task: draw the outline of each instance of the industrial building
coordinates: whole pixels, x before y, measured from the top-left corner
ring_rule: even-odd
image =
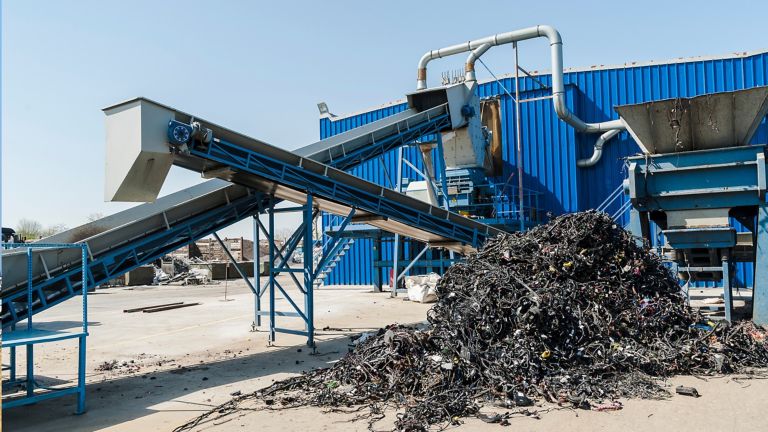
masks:
[[[142,204],[32,243],[7,243],[3,255],[2,317],[4,349],[10,350],[9,379],[25,385],[23,393],[3,402],[4,409],[75,394],[78,414],[86,411],[86,350],[89,290],[169,256],[235,263],[222,267],[225,281],[236,271],[252,296],[248,311],[253,332],[264,331],[271,345],[283,336],[300,336],[310,349],[317,348],[315,294],[334,285],[365,285],[394,297],[404,294],[407,276],[441,273],[497,235],[529,230],[558,215],[592,209],[607,212],[617,224],[654,247],[687,288],[710,288],[723,303],[716,318],[732,322],[732,288],[744,289],[744,314],[760,325],[768,324],[768,213],[764,143],[768,142],[768,52],[743,52],[722,56],[562,69],[562,40],[556,28],[540,25],[426,52],[417,65],[415,90],[382,106],[346,115],[333,114],[325,103],[320,103],[319,141],[290,152],[187,112],[141,96],[103,108],[107,135],[105,200]],[[552,69],[540,71],[521,68],[478,83],[475,71],[485,66],[480,57],[492,47],[541,38],[548,40]],[[76,386],[51,390],[35,381],[34,346],[70,339],[78,343]],[[82,303],[82,322],[68,332],[37,327],[33,317],[75,298]],[[441,86],[427,87],[428,62],[454,54],[464,66],[464,75],[445,75]],[[172,166],[199,173],[208,181],[162,197],[160,191]],[[302,222],[287,239],[276,239],[276,219],[285,213],[296,213]],[[253,238],[220,238],[218,231],[241,220],[253,221]],[[17,379],[16,361],[26,349],[26,376]],[[245,261],[252,267],[246,271],[238,263]]]
[[[523,187],[534,199],[531,211],[543,220],[548,212],[554,215],[602,207],[626,225],[629,221],[628,199],[623,193],[615,194],[627,176],[624,158],[639,153],[640,149],[628,132],[622,132],[602,145],[600,152],[594,152],[596,136],[578,133],[559,120],[548,98],[520,104],[520,129],[522,149]],[[744,89],[768,85],[768,52],[743,52],[723,56],[699,57],[608,66],[600,65],[564,70],[566,98],[572,111],[589,123],[619,118],[615,106]],[[508,74],[478,85],[477,96],[499,101],[501,130],[501,173],[487,178],[482,182],[497,185],[489,200],[505,225],[514,227],[518,217],[510,211],[518,196],[515,105],[514,101],[515,77]],[[374,284],[373,240],[358,240],[330,274],[326,284]],[[321,115],[319,136],[324,139],[408,109],[407,101],[400,99],[380,107],[348,115]],[[397,170],[397,151],[390,151],[380,160],[368,161],[350,170],[352,174],[381,185],[388,185]],[[540,98],[550,93],[551,75],[546,71],[529,71],[531,76],[520,76],[520,100]],[[753,269],[750,264],[738,264],[736,279],[741,286],[751,286]],[[384,241],[381,252],[384,276],[391,269],[392,247],[391,240]],[[752,143],[768,142],[768,126],[763,118],[754,134]],[[423,169],[421,157],[414,148],[405,155],[419,170]],[[414,169],[405,166],[402,177],[411,180],[420,180]],[[407,261],[420,250],[417,245],[414,250],[407,248],[402,260]],[[595,156],[595,161],[584,167],[579,166]],[[324,218],[324,227],[334,225]]]

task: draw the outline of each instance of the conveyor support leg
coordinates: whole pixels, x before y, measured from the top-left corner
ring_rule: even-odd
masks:
[[[768,325],[768,204],[765,203],[758,207],[758,212],[757,223],[755,229],[755,262],[753,300],[753,321],[759,325]]]

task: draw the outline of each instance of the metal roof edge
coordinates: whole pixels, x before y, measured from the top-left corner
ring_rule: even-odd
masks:
[[[327,118],[333,122],[341,120],[358,115],[368,113],[373,111],[390,107],[398,105],[407,102],[406,97],[385,103],[379,105],[366,108],[352,112],[339,115],[335,114],[328,113],[322,114],[318,117],[321,119]]]
[[[623,69],[659,65],[667,65],[707,61],[718,60],[724,60],[749,57],[751,56],[768,53],[768,47],[767,49],[748,51],[734,52],[722,55],[707,55],[683,57],[661,60],[653,60],[641,62],[636,61],[626,62],[622,64],[584,66],[564,68],[564,73],[573,73],[595,71]],[[551,75],[551,70],[546,69],[542,70],[529,70],[530,74],[534,76]],[[492,77],[477,81],[479,85],[495,81]],[[507,73],[499,76],[498,78],[514,78],[514,73]]]
[[[573,73],[604,70],[610,70],[657,65],[665,65],[696,62],[700,61],[721,60],[750,57],[756,55],[768,53],[768,48],[765,49],[749,51],[735,52],[723,55],[708,55],[685,57],[680,57],[672,59],[660,60],[653,60],[642,62],[631,61],[622,64],[585,66],[564,68],[564,73]],[[324,114],[319,116],[320,120],[326,118],[333,122],[397,105],[407,102],[407,98],[402,98],[382,104],[366,108],[352,112],[343,114]],[[530,74],[534,76],[550,75],[551,70],[529,70]],[[508,73],[497,76],[499,79],[514,78],[514,73]],[[484,84],[496,81],[494,78],[487,78],[482,80],[478,80],[478,84]]]

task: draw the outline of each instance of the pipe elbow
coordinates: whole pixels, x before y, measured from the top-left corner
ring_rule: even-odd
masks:
[[[426,69],[427,65],[434,57],[433,55],[434,51],[431,50],[427,52],[420,58],[418,65],[418,69]]]
[[[537,31],[539,35],[546,37],[549,41],[551,45],[558,44],[562,44],[562,40],[559,31],[553,27],[548,25],[537,25]]]
[[[427,64],[434,58],[433,51],[429,51],[422,56],[419,61],[417,71],[417,90],[426,89],[427,71]]]
[[[621,129],[612,129],[602,134],[595,142],[593,150],[593,154],[589,158],[585,159],[581,159],[577,161],[577,167],[582,168],[586,168],[594,166],[598,163],[602,156],[604,146],[608,141],[621,132]]]
[[[493,45],[490,43],[486,43],[481,45],[470,53],[465,62],[465,81],[476,81],[475,64],[476,60],[490,49]]]

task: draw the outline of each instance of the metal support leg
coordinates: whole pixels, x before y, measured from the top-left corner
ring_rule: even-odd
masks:
[[[374,292],[382,292],[382,274],[381,276],[382,269],[374,264],[382,260],[382,242],[380,238],[374,238],[373,241],[373,288]]]
[[[12,384],[16,382],[16,346],[10,348],[10,362],[9,375],[10,383]],[[11,331],[15,331],[17,326],[13,325],[10,328]]]
[[[391,297],[396,297],[398,288],[397,281],[399,258],[400,252],[399,248],[400,244],[400,239],[398,234],[394,234],[393,257],[393,267],[391,280],[392,286]]]
[[[725,320],[732,323],[732,312],[733,308],[730,271],[730,258],[729,260],[730,250],[724,249],[722,256],[722,270],[723,276],[722,276],[724,295]]]
[[[255,293],[257,292],[256,288],[251,284],[251,282],[240,267],[229,249],[225,244],[220,237],[217,232],[213,232],[214,237],[222,248],[230,261],[234,265],[235,269],[240,276],[245,282],[248,286],[251,291]]]
[[[271,343],[275,341],[275,261],[275,248],[274,239],[275,229],[274,225],[275,221],[274,214],[274,197],[270,201],[268,214],[269,224],[269,231],[268,235],[269,239],[269,291],[269,305],[270,309],[269,314],[269,342]]]
[[[755,229],[755,255],[753,297],[753,321],[759,325],[768,325],[768,204],[762,204],[758,209],[757,223]]]
[[[32,398],[34,395],[34,351],[33,344],[27,344],[26,347],[26,387],[27,397]]]
[[[400,274],[395,273],[394,277],[395,281],[395,286],[397,286],[397,283],[400,278],[404,277],[407,272],[419,261],[429,248],[427,244],[416,256],[416,257],[412,259],[408,266],[406,266]]]
[[[314,282],[313,261],[313,235],[312,231],[313,209],[313,201],[311,195],[307,195],[306,207],[303,212],[304,220],[303,251],[304,271],[305,301],[304,309],[307,319],[305,329],[307,333],[307,345],[311,347],[315,347],[314,340],[314,327],[313,318],[314,320],[313,306],[314,302],[313,297]]]
[[[443,208],[450,211],[450,205],[448,197],[447,182],[446,170],[446,166],[444,154],[444,151],[441,134],[442,133],[436,132],[436,137],[438,153],[439,163],[439,168],[438,172],[440,175],[441,189],[443,197]]]
[[[398,270],[399,254],[400,236],[396,233],[394,237],[393,256],[393,269],[391,297],[397,297],[397,280]],[[403,148],[402,146],[398,148],[397,165],[396,192],[402,192],[402,175],[403,153]]]
[[[77,396],[77,405],[76,414],[81,414],[85,412],[86,383],[85,381],[86,359],[86,336],[82,336],[79,338],[78,357],[78,378],[77,385],[78,389]]]
[[[640,244],[645,240],[650,241],[650,229],[648,217],[648,212],[642,212],[632,209],[630,212],[630,219],[629,230]]]
[[[259,214],[253,215],[253,227],[254,249],[254,286],[257,290],[254,294],[254,306],[255,310],[254,319],[254,331],[261,326],[261,294],[260,289],[261,285],[260,264],[261,260],[260,245],[260,233],[258,220]]]

